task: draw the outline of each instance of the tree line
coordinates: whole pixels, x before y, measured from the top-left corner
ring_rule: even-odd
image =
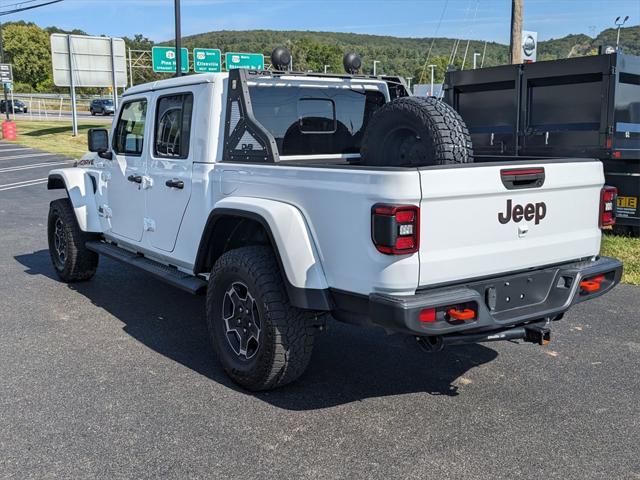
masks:
[[[508,63],[508,46],[494,42],[440,38],[408,38],[331,32],[251,30],[247,31],[216,31],[190,36],[183,38],[183,46],[189,48],[218,48],[222,51],[252,52],[268,54],[275,46],[285,46],[292,51],[294,70],[323,72],[326,64],[329,72],[343,73],[342,58],[346,51],[356,51],[361,55],[363,62],[362,73],[372,73],[374,59],[378,61],[378,73],[412,77],[412,84],[430,82],[430,70],[428,64],[436,64],[436,82],[441,83],[449,65],[467,69],[472,67],[474,53],[480,54],[476,61],[487,67]],[[68,92],[66,88],[59,89],[53,85],[49,35],[53,33],[87,34],[80,30],[65,31],[56,27],[42,28],[35,24],[21,21],[3,24],[2,33],[6,62],[12,63],[14,68],[15,90],[19,92]],[[616,29],[607,29],[594,38],[584,35],[571,35],[538,43],[538,60],[546,60],[597,53],[598,45],[615,45]],[[624,51],[640,56],[640,26],[624,28],[621,36]],[[149,51],[155,43],[140,33],[130,38],[124,37],[126,48]],[[134,69],[133,75],[135,84],[169,76],[155,73],[148,69]],[[105,93],[100,89],[82,89],[84,93]],[[170,41],[158,45],[173,45]]]

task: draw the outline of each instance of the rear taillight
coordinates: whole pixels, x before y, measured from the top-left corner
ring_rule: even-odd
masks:
[[[376,204],[372,209],[372,240],[378,251],[385,254],[394,255],[398,255],[409,254],[417,252],[419,248],[419,207],[412,205],[404,205],[403,206]]]
[[[617,189],[616,187],[608,186],[604,186],[601,191],[599,224],[600,228],[613,225],[615,224],[616,211]]]

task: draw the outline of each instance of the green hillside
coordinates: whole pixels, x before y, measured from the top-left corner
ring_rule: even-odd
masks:
[[[269,53],[275,46],[284,45],[292,51],[295,70],[322,71],[325,64],[331,65],[331,71],[342,72],[341,59],[346,50],[356,50],[363,58],[363,70],[371,72],[373,59],[380,61],[380,72],[412,77],[418,82],[430,51],[429,63],[438,65],[441,77],[458,41],[454,63],[461,68],[467,48],[467,40],[460,41],[449,38],[410,38],[329,32],[252,30],[248,31],[221,31],[204,33],[183,38],[184,46],[190,48],[202,46],[219,48],[223,51],[245,51]],[[616,29],[607,29],[594,38],[581,34],[539,42],[539,60],[546,60],[597,53],[597,47],[602,44],[615,44]],[[500,65],[508,62],[508,46],[493,42],[487,42],[485,55],[484,66]],[[621,35],[622,43],[626,52],[640,55],[640,25],[623,29]],[[480,40],[470,40],[464,68],[472,66],[474,52],[483,53],[486,43]]]

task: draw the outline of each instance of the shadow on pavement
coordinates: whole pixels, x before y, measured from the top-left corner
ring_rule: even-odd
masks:
[[[65,124],[58,127],[52,127],[42,128],[22,133],[22,135],[32,137],[38,137],[62,133],[71,133],[71,127]],[[78,131],[81,133],[93,127],[93,125],[79,124],[78,127]]]
[[[320,409],[370,398],[413,393],[454,396],[458,394],[455,381],[471,368],[491,361],[499,355],[494,350],[478,344],[452,348],[436,354],[422,353],[412,337],[397,335],[387,336],[381,330],[351,326],[331,321],[326,332],[317,337],[314,353],[308,370],[298,382],[275,391],[256,394],[255,396],[277,407],[290,410],[307,410]],[[228,379],[217,360],[208,339],[203,298],[184,293],[130,267],[102,258],[97,274],[91,281],[67,285],[70,289],[84,296],[125,324],[124,331],[155,351],[211,379],[237,391],[242,391]],[[26,274],[41,275],[59,281],[51,265],[48,251],[42,250],[33,253],[16,256],[16,260],[27,268]]]

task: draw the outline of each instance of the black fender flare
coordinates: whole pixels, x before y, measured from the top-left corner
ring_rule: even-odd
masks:
[[[329,289],[300,288],[292,285],[286,274],[280,253],[269,224],[262,216],[254,212],[244,210],[228,208],[215,208],[210,212],[201,237],[194,265],[194,274],[206,273],[207,269],[208,252],[213,238],[217,223],[224,218],[235,218],[252,220],[261,225],[265,232],[273,250],[283,279],[290,303],[295,307],[312,310],[329,311],[333,309],[333,302]]]

